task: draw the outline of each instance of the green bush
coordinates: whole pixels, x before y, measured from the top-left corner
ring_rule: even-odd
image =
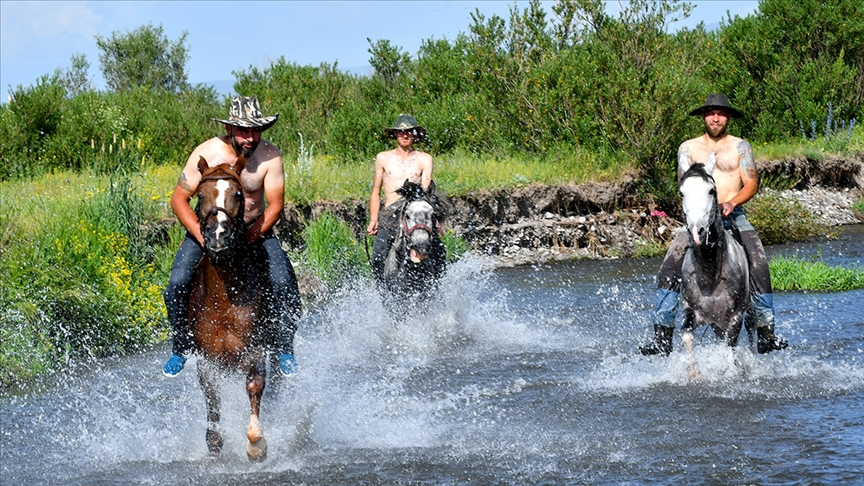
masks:
[[[768,245],[782,243],[789,241],[804,241],[818,237],[836,238],[838,233],[836,229],[826,227],[811,213],[798,202],[788,199],[773,191],[763,191],[758,194],[747,204],[746,209],[749,220],[759,234],[763,244]]]
[[[2,220],[0,239],[4,243],[0,260],[0,280],[3,284],[0,294],[0,334],[17,338],[0,340],[0,379],[5,381],[50,370],[71,356],[102,356],[163,340],[168,334],[161,294],[168,275],[156,270],[171,265],[155,260],[157,253],[140,229],[146,219],[152,219],[157,210],[139,195],[131,180],[120,175],[107,183],[67,174],[43,178],[33,183],[4,182],[0,189]],[[174,258],[163,251],[161,258]]]

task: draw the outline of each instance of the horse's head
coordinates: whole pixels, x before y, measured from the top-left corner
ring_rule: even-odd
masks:
[[[239,174],[245,166],[245,159],[241,156],[233,168],[227,164],[223,164],[210,168],[204,157],[200,157],[198,164],[198,169],[202,176],[197,192],[198,202],[196,210],[204,242],[205,252],[212,257],[232,247],[238,238],[242,238],[245,228],[243,216],[244,216],[245,201]]]
[[[430,200],[434,191],[434,183],[430,183],[429,189],[424,190],[420,184],[406,180],[402,187],[395,192],[406,199],[401,218],[402,231],[406,240],[406,244],[410,259],[415,263],[419,263],[427,257],[432,246],[432,239],[434,234],[435,222],[434,208]]]
[[[714,152],[710,152],[707,164],[698,163],[690,165],[688,161],[678,161],[684,172],[679,183],[679,189],[682,199],[682,207],[691,244],[699,246],[710,243],[710,229],[717,221],[720,214],[717,199],[715,182],[711,174],[714,168],[716,161]]]

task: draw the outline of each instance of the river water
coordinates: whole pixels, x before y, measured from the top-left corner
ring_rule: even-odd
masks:
[[[731,350],[698,333],[695,353],[700,372],[696,381],[687,378],[687,362],[676,332],[676,351],[668,358],[640,356],[635,348],[648,339],[658,259],[582,261],[490,271],[470,257],[451,268],[431,309],[398,325],[387,321],[372,287],[362,282],[306,314],[295,342],[301,372],[265,391],[261,417],[270,449],[267,461],[251,465],[245,457],[244,440],[248,406],[241,377],[225,378],[222,428],[225,444],[221,458],[209,460],[204,440],[205,409],[192,358],[178,379],[163,378],[160,368],[170,349],[164,345],[128,357],[81,362],[37,385],[0,394],[0,484],[236,484],[246,480],[261,484],[851,484],[861,482],[864,461],[864,290],[834,293],[776,293],[777,331],[791,342],[790,349],[768,355],[753,355],[742,334],[742,345]],[[769,253],[820,255],[832,264],[863,265],[864,235],[861,225],[848,228],[839,241],[770,247]]]

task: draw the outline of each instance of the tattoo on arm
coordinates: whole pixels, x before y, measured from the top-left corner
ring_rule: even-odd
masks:
[[[185,173],[181,173],[181,174],[178,180],[178,186],[187,191],[192,192],[190,187],[187,182],[187,177],[186,179]]]
[[[751,145],[746,141],[742,140],[737,147],[740,160],[740,166],[746,177],[752,179],[757,179],[757,173],[753,151]]]

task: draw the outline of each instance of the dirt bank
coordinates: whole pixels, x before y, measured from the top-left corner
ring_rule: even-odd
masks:
[[[451,213],[446,226],[467,240],[474,250],[489,256],[491,264],[498,266],[509,266],[561,259],[638,255],[642,247],[665,244],[681,222],[667,215],[650,200],[638,197],[636,181],[626,179],[613,183],[599,183],[574,186],[552,186],[533,184],[522,187],[482,191],[466,196],[450,197]],[[800,157],[758,162],[763,181],[775,180],[794,185],[794,189],[780,192],[782,196],[797,200],[827,225],[859,224],[861,215],[854,214],[850,206],[861,197],[864,186],[864,153],[849,158],[827,157],[819,161]],[[354,201],[347,203],[321,202],[309,205],[288,204],[279,227],[280,238],[290,246],[298,245],[304,221],[312,220],[326,210],[349,223],[355,235],[365,234],[368,201]]]

